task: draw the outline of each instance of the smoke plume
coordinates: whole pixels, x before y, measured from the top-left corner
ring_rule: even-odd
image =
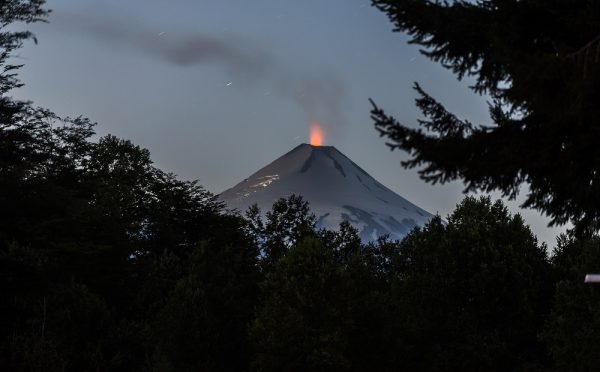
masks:
[[[174,65],[184,67],[201,67],[211,64],[219,66],[233,79],[243,80],[251,85],[264,82],[270,86],[270,90],[281,97],[295,103],[305,113],[307,122],[312,119],[318,121],[329,131],[339,129],[345,121],[342,114],[342,106],[345,94],[341,80],[331,73],[322,72],[310,75],[304,72],[296,71],[277,61],[276,56],[245,38],[199,33],[179,34],[159,31],[147,25],[128,21],[112,19],[102,19],[64,14],[54,14],[53,22],[64,28],[66,32],[76,32],[106,43],[112,48],[118,47],[144,54]]]

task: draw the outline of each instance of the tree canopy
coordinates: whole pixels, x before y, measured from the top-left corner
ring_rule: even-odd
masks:
[[[412,156],[401,164],[406,167],[420,167],[420,176],[429,183],[463,180],[467,190],[499,191],[513,198],[524,183],[530,189],[523,206],[537,209],[550,216],[552,225],[571,221],[583,229],[597,229],[600,216],[600,153],[598,149],[600,124],[600,2],[587,0],[565,1],[523,0],[436,1],[428,0],[372,0],[373,5],[388,15],[395,31],[410,34],[410,43],[419,45],[423,55],[447,68],[460,79],[467,77],[474,79],[473,91],[489,97],[490,122],[474,124],[451,113],[416,83],[415,88],[420,97],[415,102],[424,115],[418,128],[399,122],[375,105],[372,114],[377,129],[392,149],[402,149]]]
[[[537,340],[550,306],[553,289],[551,271],[544,246],[540,246],[536,239],[519,215],[511,216],[499,200],[493,204],[489,198],[476,199],[468,197],[460,203],[445,223],[439,218],[433,219],[424,229],[411,232],[400,244],[399,254],[393,260],[396,273],[393,297],[402,320],[399,324],[398,339],[402,345],[412,345],[404,357],[412,370],[442,371],[475,370],[498,371],[539,369],[544,363],[544,346]]]
[[[564,371],[593,371],[597,369],[600,362],[600,351],[596,346],[600,341],[600,290],[597,286],[584,283],[582,279],[587,273],[597,272],[600,262],[600,238],[596,236],[590,239],[581,240],[571,234],[560,237],[552,262],[557,280],[555,296],[552,308],[552,312],[542,337],[549,346],[549,351],[557,370]]]

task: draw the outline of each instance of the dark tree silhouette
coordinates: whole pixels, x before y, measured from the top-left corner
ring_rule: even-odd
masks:
[[[287,253],[288,249],[307,236],[315,234],[316,216],[309,210],[309,203],[300,196],[292,194],[287,198],[280,198],[273,205],[270,211],[266,212],[264,220],[259,209],[256,205],[251,206],[246,213],[249,232],[261,246],[261,264],[264,271],[268,271],[271,266]]]
[[[411,36],[410,43],[422,46],[422,54],[452,71],[459,78],[472,77],[475,82],[472,88],[476,93],[489,95],[490,122],[477,126],[449,112],[416,83],[415,88],[420,97],[415,101],[425,116],[417,129],[398,122],[375,105],[372,114],[377,130],[388,139],[390,148],[406,150],[412,157],[402,163],[404,167],[420,167],[420,177],[429,182],[445,182],[458,179],[466,182],[466,190],[498,190],[513,198],[522,184],[528,184],[530,191],[523,206],[535,208],[550,216],[552,225],[572,221],[582,228],[598,229],[600,214],[600,158],[598,149],[600,125],[600,3],[596,1],[484,0],[479,1],[373,0],[373,5],[387,14],[398,32],[405,32]]]
[[[389,327],[397,326],[395,336],[397,365],[402,364],[409,370],[444,371],[524,371],[541,370],[546,362],[546,353],[538,338],[550,307],[553,285],[550,268],[544,246],[539,246],[537,240],[519,215],[511,216],[500,201],[493,203],[488,199],[466,198],[449,217],[446,224],[437,216],[423,230],[414,230],[401,242],[399,253],[392,256],[390,271],[392,284],[391,301],[395,306],[396,319],[390,319]]]
[[[600,341],[600,290],[598,286],[584,283],[583,278],[587,273],[596,272],[600,266],[600,238],[596,236],[590,239],[583,240],[576,238],[571,234],[560,236],[552,261],[557,278],[556,293],[553,308],[543,338],[548,342],[552,358],[557,371],[592,371],[597,370],[600,360],[600,351],[596,346]]]
[[[299,242],[283,257],[272,268],[261,285],[263,298],[257,312],[257,316],[250,329],[250,333],[255,345],[255,368],[262,371],[345,370],[350,366],[345,353],[348,336],[345,332],[351,319],[346,312],[345,272],[335,262],[333,251],[326,249],[316,238],[310,237]]]

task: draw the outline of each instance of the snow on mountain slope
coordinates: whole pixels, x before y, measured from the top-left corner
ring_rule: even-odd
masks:
[[[277,199],[294,194],[300,195],[309,202],[311,210],[317,217],[319,227],[337,229],[342,221],[347,220],[358,229],[362,240],[366,242],[374,240],[380,235],[387,234],[394,239],[400,239],[414,227],[423,225],[432,217],[430,213],[416,206],[378,182],[333,146],[313,146],[306,144],[301,144],[235,186],[218,195],[229,208],[245,211],[250,205],[256,203],[264,214]]]

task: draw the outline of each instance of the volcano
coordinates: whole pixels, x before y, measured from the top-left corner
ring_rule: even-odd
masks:
[[[230,208],[243,212],[253,204],[257,204],[263,213],[269,211],[276,200],[293,194],[300,195],[309,202],[310,208],[317,218],[318,228],[337,229],[342,221],[348,221],[358,229],[361,239],[365,242],[376,240],[379,236],[387,234],[393,239],[400,239],[416,226],[421,226],[428,222],[432,215],[389,189],[376,180],[333,146],[314,146],[307,144],[301,144],[233,187],[220,194],[219,198]]]

